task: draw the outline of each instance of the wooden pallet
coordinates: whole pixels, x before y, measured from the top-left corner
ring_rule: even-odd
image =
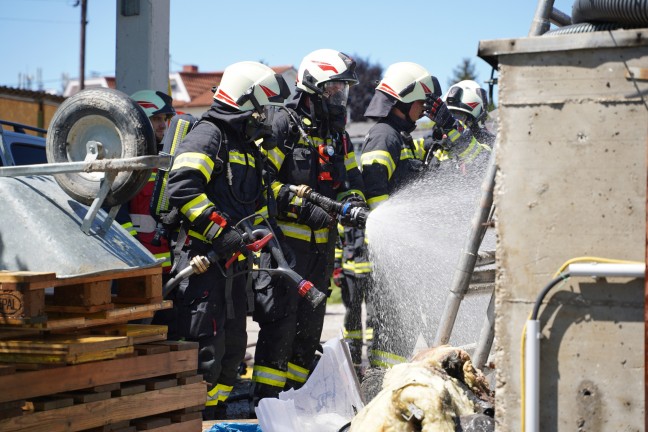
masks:
[[[69,278],[57,278],[55,273],[13,272],[0,271],[0,325],[18,326],[26,328],[55,330],[87,327],[123,323],[134,320],[152,317],[155,311],[172,307],[172,303],[162,299],[162,270],[160,266],[142,269],[119,270],[102,274]]]
[[[204,407],[206,395],[206,385],[196,371],[198,352],[197,343],[163,341],[134,347],[137,356],[30,371],[15,370],[9,374],[0,375],[0,430],[8,432],[31,431],[85,431],[90,432],[109,431],[152,430],[160,432],[200,431],[202,426],[201,411]]]

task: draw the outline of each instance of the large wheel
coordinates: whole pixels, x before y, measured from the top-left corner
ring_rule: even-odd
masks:
[[[84,90],[67,99],[57,110],[50,124],[47,135],[46,148],[48,163],[73,162],[84,161],[87,151],[86,145],[90,140],[101,143],[105,153],[105,158],[124,158],[151,155],[156,153],[156,146],[153,128],[142,108],[126,94],[117,90],[101,88]],[[103,172],[55,174],[55,179],[64,191],[75,200],[87,205],[91,204],[98,194]],[[113,206],[127,202],[136,195],[149,179],[152,170],[119,171],[112,185],[111,190],[104,202],[104,206]]]

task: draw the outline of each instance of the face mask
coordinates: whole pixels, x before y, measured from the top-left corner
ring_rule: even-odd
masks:
[[[332,132],[337,132],[341,133],[345,131],[346,123],[347,112],[345,106],[335,105],[329,105],[328,108],[329,122],[329,126]]]
[[[263,115],[255,112],[248,118],[246,123],[245,134],[249,142],[256,142],[262,139],[260,144],[263,149],[270,150],[277,146],[277,142],[272,132],[272,124],[275,110],[269,110],[265,106]]]

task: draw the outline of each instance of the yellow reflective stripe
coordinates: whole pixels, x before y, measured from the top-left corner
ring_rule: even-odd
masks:
[[[154,254],[154,257],[158,259],[164,259],[164,262],[162,263],[162,267],[167,267],[171,266],[171,261],[170,252],[164,252],[160,253]]]
[[[388,179],[390,179],[396,167],[396,165],[391,156],[389,152],[381,150],[377,150],[361,154],[361,162],[363,167],[371,165],[375,163],[381,164],[386,167],[388,174]]]
[[[335,248],[335,258],[337,259],[341,259],[343,255],[343,250],[338,248]]]
[[[455,142],[461,135],[456,129],[451,129],[447,134],[447,135],[451,142]]]
[[[247,154],[246,158],[246,153],[242,153],[235,150],[229,150],[229,160],[230,162],[248,166],[255,167],[255,158],[251,155]]]
[[[254,365],[253,370],[252,381],[276,387],[283,388],[286,382],[287,372],[267,367]]]
[[[213,204],[208,198],[205,194],[200,194],[195,198],[191,200],[181,207],[180,211],[184,215],[192,222],[204,212],[208,207],[213,206]]]
[[[152,171],[149,177],[149,182],[154,182],[156,180],[157,176],[157,171]]]
[[[354,152],[350,152],[345,156],[344,161],[346,171],[349,171],[353,169],[358,167],[357,162],[357,160]]]
[[[348,339],[357,339],[362,340],[363,338],[362,330],[348,330],[345,328],[343,328],[343,338]]]
[[[443,149],[436,149],[433,154],[435,157],[437,159],[442,162],[449,159],[449,153],[447,150]]]
[[[205,236],[195,231],[191,230],[189,230],[188,233],[188,235],[192,237],[207,243],[209,243],[209,242]]]
[[[367,204],[368,204],[371,210],[373,210],[381,203],[389,198],[389,194],[384,194],[386,195],[382,195],[374,197],[373,197],[367,200]]]
[[[372,366],[383,367],[389,368],[397,364],[408,362],[406,358],[398,355],[382,351],[376,350],[370,350],[371,357],[371,362],[370,362]]]
[[[372,266],[371,262],[359,262],[357,263],[353,261],[345,261],[342,266],[342,269],[350,271],[356,274],[360,274],[369,273],[372,271]]]
[[[425,155],[424,140],[424,138],[420,138],[414,141],[415,150],[414,151],[415,157],[420,160],[423,160]]]
[[[363,192],[357,189],[350,189],[337,195],[336,198],[337,201],[341,201],[345,198],[351,195],[356,195],[360,196],[364,201],[365,197],[363,193]]]
[[[130,221],[121,225],[130,235],[135,236],[137,235],[137,231],[134,227],[132,222]]]
[[[187,152],[176,156],[172,167],[171,171],[175,171],[184,168],[190,168],[201,172],[205,178],[207,182],[209,182],[213,171],[214,163],[208,156],[202,153],[194,152]]]
[[[308,226],[290,222],[281,220],[277,221],[277,222],[283,233],[288,237],[297,239],[309,242],[311,238],[311,233],[313,233],[315,238],[316,243],[328,243],[328,229],[324,228],[316,231],[311,230]]]
[[[401,149],[400,160],[414,159],[414,154],[411,149],[407,148],[403,148]]]
[[[274,181],[271,185],[271,189],[275,198],[276,198],[283,184],[277,181]]]
[[[369,327],[365,329],[365,339],[368,340],[373,340],[373,334],[374,336],[373,328]]]
[[[207,392],[207,399],[205,405],[208,406],[215,406],[220,402],[224,402],[229,396],[234,386],[230,386],[221,384],[217,384],[214,388]]]
[[[267,157],[268,161],[271,162],[277,171],[280,169],[285,159],[285,155],[278,147],[274,147],[276,148],[263,152]]]
[[[479,143],[473,135],[470,144],[466,150],[459,155],[459,158],[468,162],[470,162],[476,158],[480,154],[482,150],[491,151],[490,146],[483,144]]]
[[[287,378],[301,383],[307,382],[306,381],[310,370],[289,362],[288,365]]]
[[[257,225],[263,222],[263,218],[261,216],[265,217],[266,219],[269,218],[268,208],[267,206],[263,206],[263,207],[255,212],[256,216],[254,220],[254,225]]]

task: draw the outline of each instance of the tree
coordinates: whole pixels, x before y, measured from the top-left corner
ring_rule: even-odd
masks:
[[[461,64],[456,67],[453,71],[453,75],[448,82],[448,86],[451,86],[462,80],[472,80],[477,81],[477,75],[475,66],[470,58],[463,58]]]
[[[354,54],[353,58],[356,62],[356,72],[360,83],[350,88],[348,106],[351,116],[351,121],[365,121],[364,113],[374,93],[377,82],[382,78],[383,68],[379,63],[372,64],[368,59],[364,59]]]

